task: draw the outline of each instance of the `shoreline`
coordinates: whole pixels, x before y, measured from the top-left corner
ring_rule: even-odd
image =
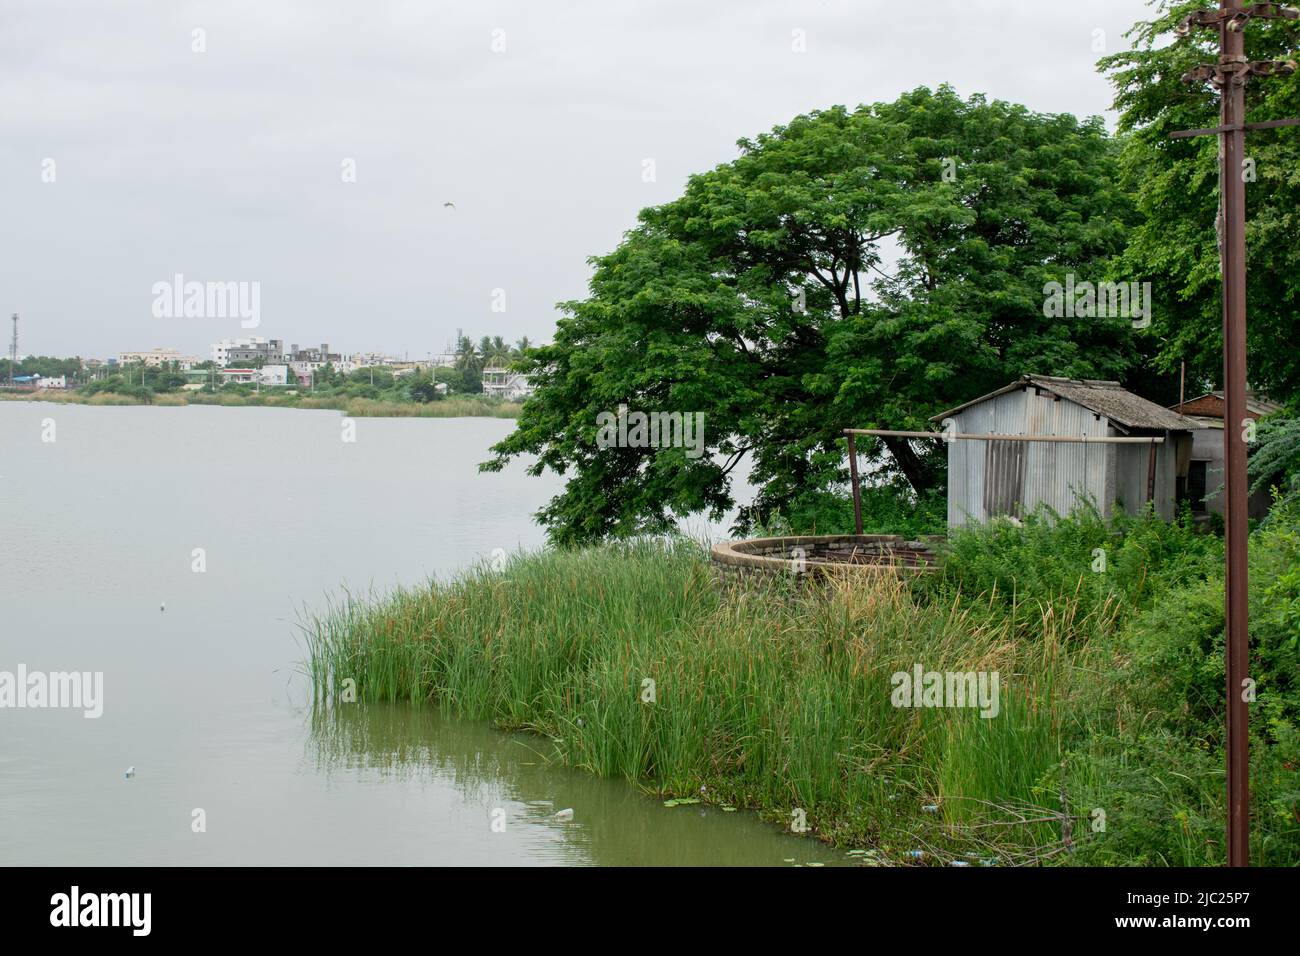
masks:
[[[451,397],[428,403],[404,402],[350,396],[275,395],[208,395],[160,393],[146,399],[120,393],[102,392],[87,396],[74,391],[40,390],[31,392],[0,392],[0,401],[39,402],[93,406],[138,406],[183,407],[192,405],[230,407],[259,407],[339,411],[351,417],[375,417],[398,418],[407,417],[442,418],[484,417],[517,419],[522,405],[516,402],[496,401],[472,397]]]

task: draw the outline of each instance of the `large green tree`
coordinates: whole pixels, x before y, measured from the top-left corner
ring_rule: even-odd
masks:
[[[1101,60],[1115,87],[1123,140],[1123,173],[1141,216],[1123,255],[1114,262],[1115,274],[1137,281],[1151,281],[1155,292],[1152,326],[1144,333],[1156,345],[1158,367],[1171,372],[1185,359],[1192,382],[1218,387],[1222,380],[1221,276],[1215,223],[1219,200],[1217,136],[1169,139],[1173,131],[1218,126],[1218,97],[1208,84],[1181,83],[1181,76],[1198,64],[1217,62],[1218,32],[1196,29],[1190,37],[1174,39],[1174,26],[1191,11],[1219,6],[1208,0],[1155,0],[1152,20],[1138,23],[1130,33],[1134,49]],[[1300,128],[1284,128],[1247,134],[1248,167],[1229,173],[1245,177],[1247,202],[1249,374],[1252,384],[1287,400],[1300,392]],[[1245,92],[1247,122],[1300,116],[1300,78],[1299,74],[1251,81]],[[1292,59],[1300,46],[1300,26],[1256,20],[1246,30],[1246,55],[1253,60]]]
[[[553,344],[529,350],[522,361],[536,388],[512,434],[497,445],[486,469],[498,469],[515,455],[534,454],[533,474],[549,469],[568,476],[565,490],[538,514],[555,541],[572,542],[667,527],[675,517],[704,510],[717,517],[733,506],[729,474],[745,454],[753,457],[751,479],[761,491],[741,523],[791,506],[844,480],[844,427],[922,428],[932,414],[1030,372],[1095,377],[1120,376],[1134,362],[1129,321],[1044,316],[1044,283],[1074,273],[1079,281],[1103,279],[1107,261],[1123,246],[1130,208],[1118,184],[1116,149],[1099,121],[1044,114],[943,88],[913,90],[894,103],[817,111],[740,144],[740,158],[691,178],[681,199],[641,212],[639,224],[611,254],[596,259],[588,298],[564,304]],[[707,454],[693,458],[685,448],[598,447],[598,416],[622,405],[634,411],[704,413]],[[942,466],[933,444],[890,440],[885,462],[922,493],[942,479]]]

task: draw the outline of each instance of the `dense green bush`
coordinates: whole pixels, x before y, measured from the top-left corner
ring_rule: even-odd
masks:
[[[1002,521],[952,531],[945,567],[946,575],[970,593],[998,592],[1007,600],[1049,601],[1065,595],[1086,594],[1094,607],[1115,599],[1128,608],[1141,606],[1149,597],[1179,583],[1205,579],[1221,562],[1222,547],[1219,539],[1196,532],[1189,519],[1168,523],[1147,512],[1137,517],[1122,515],[1107,521],[1090,505],[1076,510],[1066,521],[1046,508],[1018,522]]]
[[[1223,738],[1225,689],[1223,580],[1220,556],[1206,579],[1169,570],[1194,567],[1184,555],[1154,575],[1161,586],[1115,635],[1111,682],[1114,715],[1108,726],[1098,714],[1085,759],[1067,775],[1078,796],[1108,810],[1108,830],[1081,845],[1081,862],[1222,865],[1225,794]],[[1251,705],[1252,857],[1260,863],[1295,865],[1300,859],[1300,732],[1300,508],[1280,502],[1266,522],[1250,537],[1250,676],[1256,683],[1256,699]]]
[[[1175,732],[1221,742],[1222,704],[1225,691],[1223,581],[1218,577],[1164,591],[1149,609],[1137,616],[1125,634],[1125,651],[1132,657],[1137,698],[1162,716],[1163,723]],[[1270,518],[1250,538],[1250,677],[1257,683],[1252,715],[1271,738],[1277,725],[1300,726],[1300,505],[1280,503]]]

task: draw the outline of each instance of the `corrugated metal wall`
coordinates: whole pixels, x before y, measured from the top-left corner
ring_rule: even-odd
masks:
[[[1116,471],[1115,445],[1040,442],[1008,443],[962,440],[949,443],[948,520],[950,526],[989,520],[990,507],[1014,494],[1022,502],[1021,513],[1028,512],[1042,504],[1067,515],[1082,497],[1090,496],[1105,513],[1109,513],[1116,479],[1108,476]],[[959,433],[978,433],[1106,436],[1113,433],[1107,420],[1076,404],[1030,387],[992,397],[953,416]],[[990,458],[990,445],[1021,445],[1020,466],[996,450]],[[1145,456],[1143,460],[1142,481],[1145,490]]]
[[[1131,514],[1139,513],[1146,505],[1148,484],[1150,445],[1117,445],[1118,477],[1116,496],[1122,501],[1125,511]],[[1176,486],[1175,480],[1177,472],[1176,451],[1173,441],[1167,436],[1166,442],[1158,446],[1156,454],[1155,503],[1157,514],[1169,521],[1174,517],[1176,507],[1174,497]]]

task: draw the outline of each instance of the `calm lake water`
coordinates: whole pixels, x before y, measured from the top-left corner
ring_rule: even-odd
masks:
[[[0,864],[128,865],[141,864],[685,864],[778,865],[845,862],[845,856],[762,823],[750,814],[663,805],[629,785],[546,764],[540,741],[403,705],[312,710],[296,626],[302,608],[317,608],[343,592],[378,592],[452,574],[500,549],[537,548],[544,538],[530,516],[559,488],[556,478],[530,479],[517,464],[501,474],[480,475],[475,466],[514,422],[490,419],[357,419],[355,444],[342,442],[339,412],[272,409],[107,407],[0,402],[0,671],[103,671],[103,716],[87,720],[78,709],[0,709]],[[206,814],[206,832],[191,831],[196,807]],[[192,571],[195,548],[204,548],[206,572]],[[505,810],[504,833],[490,827],[496,809]],[[45,419],[53,419],[56,441],[42,442]],[[552,819],[562,807],[574,809],[572,822]]]

